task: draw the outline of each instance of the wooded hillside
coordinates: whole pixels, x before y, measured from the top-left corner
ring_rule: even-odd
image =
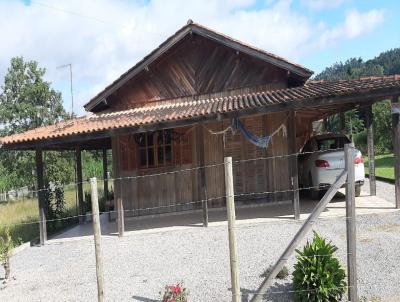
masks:
[[[361,77],[374,76],[385,76],[389,75],[400,74],[400,48],[396,48],[382,53],[372,59],[365,61],[360,58],[352,58],[343,63],[342,61],[334,64],[330,67],[325,68],[322,72],[315,76],[315,80],[339,80],[356,79]],[[392,132],[390,102],[386,101],[378,103],[373,106],[374,122],[374,131],[376,152],[380,154],[392,151],[392,136],[387,134]],[[366,147],[366,133],[364,129],[363,118],[364,112],[354,110],[346,113],[346,125],[347,133],[352,136],[357,146],[364,151]],[[333,116],[328,119],[328,131],[335,132],[339,130],[339,120],[337,116]]]
[[[336,63],[330,67],[325,68],[322,72],[315,76],[315,80],[330,80],[353,79],[368,76],[379,76],[400,74],[400,48],[394,48],[396,49],[389,50],[380,54],[375,58],[365,61],[360,58],[351,58],[345,62],[340,62]]]

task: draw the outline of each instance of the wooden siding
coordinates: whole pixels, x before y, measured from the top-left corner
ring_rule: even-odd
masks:
[[[204,152],[205,165],[219,165],[205,168],[207,195],[210,207],[224,206],[225,200],[224,173],[222,164],[224,156],[232,156],[234,161],[234,172],[235,194],[245,194],[236,198],[237,200],[244,203],[251,200],[258,202],[270,202],[286,200],[290,199],[290,194],[284,192],[273,194],[267,194],[245,195],[249,193],[258,193],[290,190],[288,157],[252,161],[236,162],[242,160],[283,155],[288,153],[287,137],[281,132],[273,136],[268,149],[259,148],[251,144],[239,133],[233,134],[229,131],[226,136],[210,133],[222,130],[229,126],[229,121],[207,123],[201,126],[204,140],[204,150],[198,150],[196,143],[196,134],[195,127],[185,131],[190,147],[189,153],[192,163],[179,164],[176,160],[174,166],[142,170],[137,168],[133,162],[137,154],[137,147],[134,140],[123,137],[117,137],[113,139],[114,175],[118,177],[132,177],[132,179],[120,181],[121,187],[115,184],[115,197],[122,196],[125,210],[136,210],[125,214],[130,215],[142,215],[200,208],[202,203],[194,203],[184,206],[179,204],[200,201],[203,195],[199,188],[200,170],[196,169],[188,171],[147,177],[137,177],[152,174],[192,168],[197,166],[199,152]],[[287,125],[287,113],[274,113],[274,114],[254,116],[241,120],[250,131],[260,136],[272,133],[282,124]]]
[[[230,48],[193,34],[192,38],[186,38],[177,45],[165,55],[131,80],[107,99],[111,111],[130,109],[147,103],[166,99],[219,92],[248,87],[254,87],[283,82],[287,84],[287,71],[256,59],[244,54],[237,52]]]

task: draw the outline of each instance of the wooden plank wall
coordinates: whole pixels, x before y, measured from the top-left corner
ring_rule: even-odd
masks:
[[[176,165],[168,167],[142,170],[135,167],[131,162],[136,160],[136,143],[132,140],[125,140],[121,137],[113,138],[114,176],[119,177],[133,177],[132,179],[122,181],[122,193],[115,184],[115,196],[122,194],[125,210],[137,210],[130,212],[126,215],[142,215],[201,208],[201,203],[196,203],[184,206],[179,205],[186,203],[200,200],[202,196],[198,186],[199,170],[194,170],[171,174],[139,178],[134,177],[152,174],[168,172],[196,167],[198,150],[196,148],[196,131],[189,131],[188,135],[190,140],[193,164]],[[207,123],[203,125],[204,149],[205,165],[222,164],[224,156],[232,156],[234,161],[234,173],[235,194],[242,194],[281,191],[289,190],[289,167],[287,157],[246,161],[237,163],[235,161],[284,155],[288,153],[287,138],[281,131],[272,138],[268,149],[261,149],[251,144],[239,132],[234,135],[229,131],[225,137],[225,143],[222,135],[215,135],[211,133],[226,129],[229,125],[229,121]],[[276,113],[267,115],[262,115],[240,119],[252,133],[261,136],[270,134],[283,124],[287,125],[287,113]],[[225,198],[215,199],[225,196],[224,177],[223,165],[206,168],[206,189],[210,207],[217,207],[225,204]],[[263,194],[239,196],[236,200],[244,202],[256,198],[260,202],[272,202],[288,200],[290,195],[283,192],[275,194]]]
[[[121,191],[118,183],[114,183],[115,187],[115,198],[122,196],[124,203],[124,207],[127,216],[131,216],[142,215],[192,209],[194,205],[189,205],[181,206],[180,204],[191,202],[197,199],[197,182],[198,176],[196,170],[177,173],[164,173],[179,170],[183,170],[191,168],[192,164],[185,164],[159,168],[144,169],[139,169],[131,162],[137,160],[137,148],[134,140],[120,136],[113,138],[112,144],[113,150],[114,169],[113,173],[116,178],[123,178],[121,181]],[[193,131],[189,131],[188,135],[191,147],[193,146],[195,137]],[[192,153],[192,158],[196,158],[195,150],[190,149]],[[144,177],[147,175],[161,174],[162,175]]]
[[[147,69],[141,72],[107,99],[111,111],[125,110],[168,99],[204,94],[217,93],[221,91],[227,92],[236,89],[274,84],[287,83],[287,71],[242,53],[238,53],[233,49],[197,35],[185,39],[156,61],[149,65]]]
[[[264,159],[279,155],[287,154],[287,138],[280,132],[273,137],[267,150],[255,146],[249,142],[239,133],[228,136],[225,152],[225,156],[232,156],[234,161],[243,160],[241,162],[234,164],[235,190],[235,194],[247,194],[236,199],[243,200],[257,199],[271,201],[276,201],[285,199],[287,195],[277,194],[267,194],[247,195],[253,193],[269,192],[287,190],[289,187],[288,163],[286,158]],[[283,124],[287,124],[286,117],[286,113],[278,113],[247,118],[241,120],[248,129],[256,135],[263,136],[272,133]],[[246,159],[255,159],[257,158],[265,158],[263,159],[246,161]]]

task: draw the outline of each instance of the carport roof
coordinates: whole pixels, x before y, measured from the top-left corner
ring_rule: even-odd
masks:
[[[122,111],[99,114],[90,114],[86,116],[60,122],[54,125],[46,126],[9,136],[0,138],[0,143],[4,149],[33,149],[37,147],[50,148],[52,145],[62,149],[78,144],[91,142],[92,147],[109,144],[109,138],[116,134],[140,132],[183,125],[193,124],[197,122],[243,116],[261,113],[277,112],[290,110],[319,112],[325,108],[339,108],[349,106],[354,107],[384,99],[394,95],[400,95],[400,75],[384,77],[370,77],[357,80],[335,81],[308,81],[304,86],[245,94],[236,94],[222,97],[206,95],[199,95],[183,98],[172,99],[150,103],[142,107]]]

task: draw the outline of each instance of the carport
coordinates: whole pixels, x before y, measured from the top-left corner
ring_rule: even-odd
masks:
[[[88,149],[102,149],[104,153],[112,146],[114,168],[120,163],[124,156],[116,142],[122,136],[177,127],[193,127],[198,135],[195,143],[196,161],[191,167],[201,166],[216,163],[214,158],[210,163],[205,158],[206,150],[204,137],[200,139],[212,125],[220,125],[219,130],[230,123],[233,118],[254,119],[263,115],[267,119],[275,114],[285,114],[287,118],[287,154],[296,154],[303,143],[312,133],[310,126],[313,121],[322,119],[334,114],[344,115],[347,110],[354,109],[366,110],[366,125],[368,133],[368,153],[370,160],[369,168],[371,195],[376,193],[374,162],[374,153],[372,115],[371,105],[382,100],[391,99],[392,107],[396,186],[396,207],[400,209],[400,155],[399,142],[400,132],[399,115],[400,76],[389,76],[336,82],[318,81],[308,81],[304,86],[254,92],[230,93],[226,96],[216,95],[198,95],[186,98],[179,98],[152,104],[145,107],[109,113],[97,113],[24,132],[0,139],[3,150],[36,150],[36,156],[38,188],[44,190],[43,173],[43,152],[47,150],[76,150],[78,178],[78,189],[79,205],[83,202],[82,180],[81,151]],[[281,198],[292,201],[294,218],[299,219],[300,213],[297,160],[295,156],[288,161],[289,171],[287,194]],[[202,199],[203,189],[208,188],[207,181],[215,182],[217,175],[209,175],[198,170],[200,174],[191,176],[198,189],[195,198]],[[120,192],[116,191],[119,228],[119,233],[123,234],[124,207],[121,192],[130,186],[123,186],[121,181]],[[44,206],[43,190],[39,194],[41,244],[46,241],[46,219],[44,213]],[[118,169],[114,171],[114,176],[122,179],[124,176]],[[107,180],[105,172],[104,185],[107,193]],[[277,177],[277,173],[268,175],[269,179]],[[232,135],[227,138],[228,142],[236,139]],[[107,167],[106,156],[104,157],[104,166]],[[164,168],[161,172],[170,170]],[[223,203],[217,204],[220,208]],[[282,179],[287,177],[282,174]],[[267,166],[264,171],[268,171]]]

